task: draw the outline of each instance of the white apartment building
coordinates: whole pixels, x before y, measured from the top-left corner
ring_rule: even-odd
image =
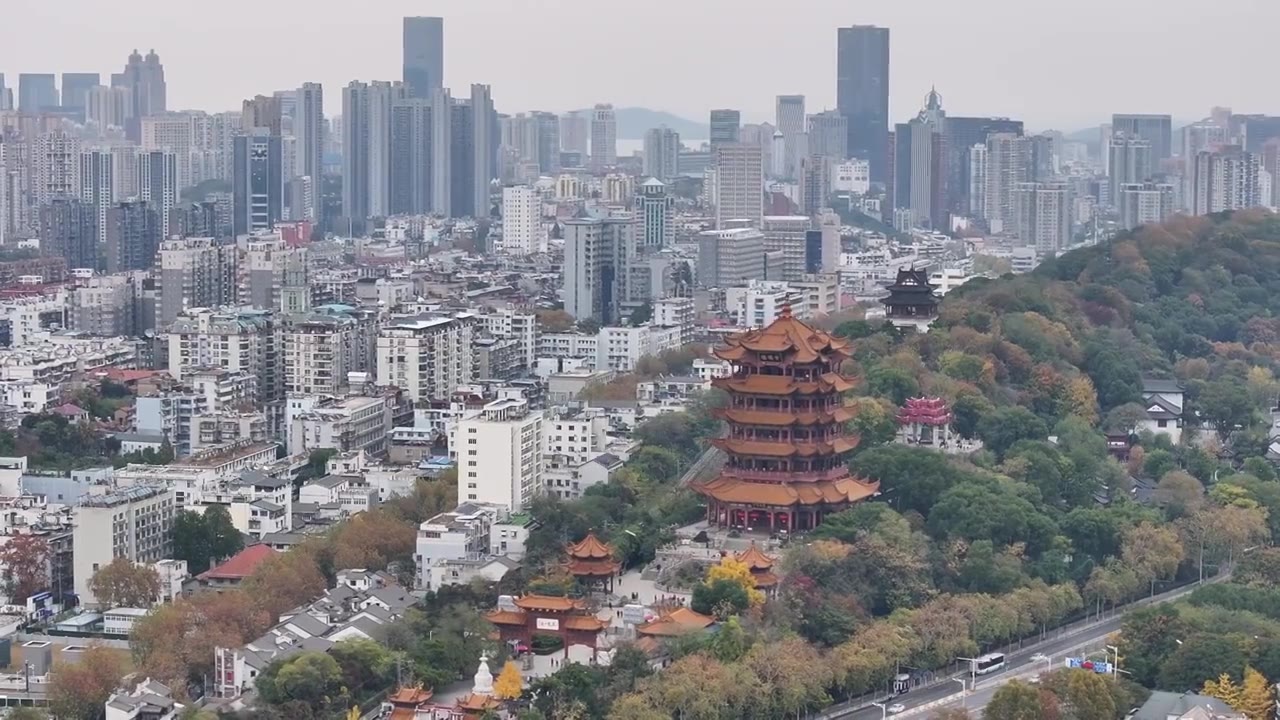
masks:
[[[363,481],[362,477],[349,475],[328,475],[304,484],[299,490],[298,502],[334,506],[347,513],[354,514],[368,510],[378,504],[378,491]]]
[[[683,341],[691,341],[696,320],[696,307],[693,299],[689,297],[668,297],[652,301],[653,311],[652,324],[660,326],[680,327]]]
[[[444,583],[445,578],[438,576],[440,566],[450,561],[479,561],[491,556],[491,531],[493,524],[507,519],[510,513],[505,506],[475,502],[462,502],[453,511],[439,514],[420,524],[418,531],[415,550],[417,572],[415,587],[421,590],[438,590]]]
[[[788,283],[791,287],[804,293],[806,310],[809,318],[832,314],[838,312],[842,309],[842,297],[838,273],[805,274],[801,279]]]
[[[449,451],[458,468],[458,497],[460,502],[473,501],[501,505],[516,513],[529,502],[542,486],[543,460],[542,452],[544,419],[542,413],[530,411],[526,400],[506,399],[488,403],[480,410],[470,412],[449,428]]]
[[[83,496],[73,512],[73,570],[75,590],[83,606],[95,606],[96,599],[88,587],[94,573],[121,556],[135,563],[154,563],[169,557],[172,551],[171,533],[175,511],[174,491],[165,487],[139,486],[114,491],[107,494],[92,494]]]
[[[504,187],[502,198],[502,233],[501,248],[503,252],[518,255],[526,255],[547,251],[547,237],[541,222],[541,196],[537,191],[526,185]]]
[[[769,261],[766,271],[769,280],[791,281],[798,280],[808,271],[808,250],[807,235],[810,225],[809,217],[802,215],[764,216],[761,227],[764,238],[764,250],[765,254],[781,253],[782,259],[781,267]],[[815,267],[820,264],[820,257],[813,258]]]
[[[698,358],[693,361],[692,366],[691,374],[704,382],[708,382],[713,379],[724,377],[728,377],[732,371],[731,365],[726,361],[715,359],[708,359]]]
[[[349,312],[319,312],[285,317],[282,330],[284,358],[283,364],[285,391],[291,393],[339,395],[347,384],[348,373],[369,371],[374,367],[378,326],[377,315],[370,311],[356,311]]]
[[[810,316],[806,291],[783,282],[761,281],[755,281],[744,287],[725,288],[726,306],[738,326],[752,328],[762,328],[768,326],[781,315],[784,307],[789,308],[792,314],[799,318],[806,318]]]
[[[864,195],[870,190],[870,170],[869,161],[857,158],[834,164],[832,175],[832,189],[837,192],[847,192],[858,195]]]
[[[517,352],[524,368],[530,369],[535,365],[539,350],[539,327],[536,316],[531,313],[523,313],[508,309],[503,309],[480,315],[479,319],[487,333],[498,338],[516,340]]]
[[[598,335],[590,335],[574,332],[543,333],[538,337],[537,358],[595,358],[598,347]]]
[[[256,378],[254,402],[270,402],[278,400],[282,392],[281,344],[279,327],[269,311],[242,308],[221,310],[198,308],[182,315],[168,328],[168,345],[169,372],[176,380],[184,381],[196,370],[218,368],[235,373],[243,373]]]
[[[762,146],[752,143],[725,143],[715,148],[713,160],[715,176],[715,219],[717,228],[726,228],[729,221],[742,220],[758,228],[763,214],[764,165]]]
[[[285,412],[288,452],[292,455],[302,455],[316,449],[332,448],[344,453],[361,451],[371,454],[384,452],[391,429],[391,412],[384,397],[353,396],[338,400],[312,395],[290,395],[286,398]]]
[[[597,340],[596,368],[613,370],[621,373],[632,372],[641,358],[645,356],[655,356],[662,352],[679,348],[681,344],[682,330],[677,326],[668,327],[651,325],[637,327],[613,326],[601,328]]]
[[[394,320],[381,330],[377,342],[377,374],[379,384],[403,388],[414,401],[445,400],[460,386],[472,383],[476,375],[476,359],[473,347],[479,322],[478,316],[470,313],[460,313],[452,317],[436,318],[405,318]]]
[[[0,323],[7,325],[9,332],[8,346],[16,348],[29,344],[41,334],[50,330],[60,330],[69,326],[68,312],[69,306],[67,291],[61,287],[54,291],[44,292],[39,295],[11,298],[0,302]]]

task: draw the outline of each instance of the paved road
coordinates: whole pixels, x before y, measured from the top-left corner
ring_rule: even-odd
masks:
[[[1054,667],[1061,667],[1065,657],[1104,646],[1106,636],[1120,629],[1127,611],[1147,606],[1151,601],[1121,608],[1115,616],[1072,632],[1037,643],[1028,643],[1021,649],[1006,653],[1006,666],[1002,672],[979,678],[975,689],[963,699],[970,711],[984,707],[998,686],[1011,679],[1036,675],[1048,669],[1048,664],[1043,661],[1033,663],[1031,657],[1039,652],[1050,658]],[[927,718],[932,711],[945,705],[959,705],[962,700],[958,682],[948,681],[918,688],[887,702],[903,704],[906,709],[896,717]],[[882,717],[882,709],[874,707],[828,711],[818,716],[823,719],[878,720]],[[1167,602],[1181,598],[1199,586],[1191,585],[1157,596],[1154,603]],[[1227,578],[1225,573],[1206,582],[1217,582]]]

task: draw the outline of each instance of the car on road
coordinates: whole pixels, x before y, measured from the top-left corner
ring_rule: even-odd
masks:
[[[888,706],[887,711],[891,714],[898,714],[904,712],[906,709],[905,704],[897,703],[892,705]]]
[[[1037,653],[1030,657],[1032,662],[1045,662],[1049,660],[1049,657],[1043,653]]]

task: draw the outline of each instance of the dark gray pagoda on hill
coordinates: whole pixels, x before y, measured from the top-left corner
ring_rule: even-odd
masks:
[[[889,295],[881,300],[886,310],[886,319],[899,329],[912,329],[919,332],[925,332],[938,315],[939,298],[935,294],[935,287],[929,281],[929,276],[926,270],[905,268],[899,270],[895,282],[888,287]]]

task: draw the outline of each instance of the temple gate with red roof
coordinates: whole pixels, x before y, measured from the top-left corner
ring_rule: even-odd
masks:
[[[725,346],[714,350],[716,356],[732,363],[731,375],[712,380],[712,385],[729,393],[729,405],[717,413],[728,423],[728,435],[712,442],[729,455],[725,466],[718,477],[693,487],[708,499],[708,521],[722,526],[790,532],[815,528],[824,515],[840,511],[877,494],[879,484],[852,477],[846,465],[849,453],[857,446],[858,436],[845,428],[854,415],[845,396],[855,385],[839,372],[841,363],[850,357],[849,341],[811,327],[792,316],[788,307],[770,326],[729,336]]]
[[[776,589],[779,579],[771,570],[777,560],[761,551],[753,541],[748,550],[736,554],[735,559],[746,564],[751,573],[756,589],[771,595]]]
[[[501,641],[506,643],[516,639],[531,647],[533,635],[557,635],[562,637],[564,657],[568,658],[569,645],[585,645],[591,648],[594,654],[597,647],[597,636],[608,625],[590,612],[584,600],[572,598],[532,594],[526,594],[514,600],[514,609],[499,608],[488,613],[484,616],[498,628]]]
[[[929,398],[921,397],[907,399],[895,418],[901,427],[903,443],[929,446],[945,447],[951,443],[951,427],[954,417],[946,401],[938,397]]]
[[[599,587],[607,592],[612,592],[615,578],[618,574],[621,564],[613,559],[612,547],[602,542],[591,532],[581,542],[569,544],[566,549],[568,557],[567,570],[580,583],[589,587]]]

